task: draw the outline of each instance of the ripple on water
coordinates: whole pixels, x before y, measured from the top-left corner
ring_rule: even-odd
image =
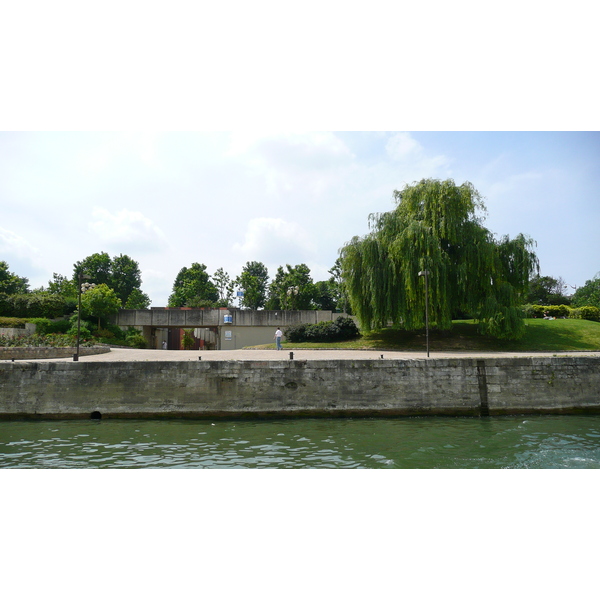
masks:
[[[567,469],[600,468],[600,417],[550,417],[474,419],[435,418],[318,420],[312,419],[281,421],[219,422],[217,426],[196,421],[137,421],[55,422],[51,428],[44,422],[5,422],[0,429],[0,468],[285,468],[384,469],[421,468],[473,469],[482,468],[562,468]]]

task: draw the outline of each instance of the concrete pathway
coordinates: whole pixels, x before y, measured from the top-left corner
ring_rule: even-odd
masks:
[[[422,351],[329,350],[309,350],[285,349],[281,351],[271,350],[242,350],[198,351],[120,349],[112,348],[110,353],[88,356],[80,356],[79,362],[145,361],[198,361],[200,356],[202,361],[274,361],[289,360],[292,351],[294,360],[368,360],[392,359],[427,360],[426,352]],[[600,352],[566,352],[562,353],[550,352],[543,353],[525,352],[470,352],[456,351],[436,352],[430,351],[430,359],[443,358],[473,358],[547,356],[589,356],[600,357]],[[36,359],[45,362],[73,362],[72,357],[51,359]],[[30,358],[27,362],[34,362]]]

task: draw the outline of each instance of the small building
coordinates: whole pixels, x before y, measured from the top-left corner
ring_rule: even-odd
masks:
[[[134,310],[122,309],[112,319],[114,323],[122,328],[135,327],[142,333],[151,348],[160,349],[165,341],[168,349],[217,350],[225,350],[238,349],[249,346],[273,343],[275,330],[279,327],[285,333],[286,327],[301,324],[314,324],[325,321],[331,321],[346,314],[329,311],[309,310],[287,311],[248,310],[235,308],[209,309],[175,308],[152,308],[144,310]]]

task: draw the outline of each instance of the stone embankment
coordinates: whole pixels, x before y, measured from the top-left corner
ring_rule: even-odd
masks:
[[[30,360],[43,359],[66,358],[72,358],[76,351],[75,347],[70,348],[68,347],[57,348],[47,347],[0,347],[0,360]],[[109,353],[110,347],[79,347],[79,356],[88,356]]]
[[[288,352],[230,352],[236,359],[214,352],[197,353],[115,350],[115,361],[109,355],[85,357],[79,362],[57,359],[44,361],[0,362],[0,418],[148,418],[152,417],[233,418],[325,416],[405,416],[428,415],[479,416],[510,414],[537,414],[600,413],[600,355],[542,356],[474,356],[418,358],[402,353],[348,352],[341,353],[297,351],[288,360]],[[179,360],[164,360],[176,354]],[[125,356],[141,358],[124,361]]]

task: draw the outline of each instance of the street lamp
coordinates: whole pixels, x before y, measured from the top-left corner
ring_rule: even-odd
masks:
[[[90,279],[90,275],[85,275],[80,271],[78,274],[78,309],[77,332],[76,352],[73,356],[73,361],[79,361],[80,334],[81,308],[81,299],[82,291],[86,291],[91,288],[95,286],[95,284],[82,283],[82,279]],[[82,289],[85,285],[85,290]]]
[[[419,276],[424,276],[425,280],[425,309],[426,331],[426,337],[427,357],[429,357],[429,334],[428,311],[428,279],[429,271],[425,270],[418,273]]]

